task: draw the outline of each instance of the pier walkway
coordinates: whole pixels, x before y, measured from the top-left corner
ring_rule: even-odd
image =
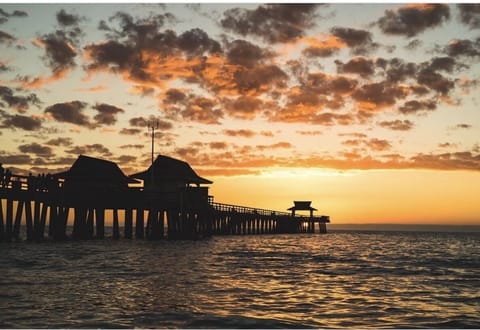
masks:
[[[329,216],[301,216],[290,213],[214,202],[212,196],[208,196],[208,188],[187,186],[173,191],[160,190],[127,186],[109,190],[103,186],[94,186],[79,188],[66,185],[66,181],[55,176],[32,176],[10,175],[7,180],[3,177],[0,183],[0,241],[11,241],[23,239],[21,233],[25,232],[27,241],[40,241],[48,238],[52,240],[79,239],[104,239],[106,218],[112,220],[112,239],[126,238],[171,239],[198,239],[215,235],[244,235],[294,233],[311,233],[315,232],[326,233],[326,223],[330,222]],[[123,227],[123,235],[119,232]]]

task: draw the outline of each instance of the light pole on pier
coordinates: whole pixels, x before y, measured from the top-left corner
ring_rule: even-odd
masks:
[[[152,118],[152,119],[148,121],[148,127],[151,131],[151,178],[151,182],[153,188],[154,182],[154,165],[153,167],[154,159],[154,144],[155,130],[159,128],[159,121]]]

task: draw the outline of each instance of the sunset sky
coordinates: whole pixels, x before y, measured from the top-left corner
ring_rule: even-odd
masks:
[[[427,223],[480,224],[480,4],[375,4],[281,5],[248,3],[200,4],[108,4],[0,4],[0,162],[15,173],[52,173],[68,169],[80,154],[115,161],[128,176],[149,166],[151,147],[147,121],[154,117],[159,123],[155,152],[187,161],[201,175],[213,181],[209,192],[220,202],[286,211],[294,200],[310,200],[320,213],[330,215],[333,223]]]

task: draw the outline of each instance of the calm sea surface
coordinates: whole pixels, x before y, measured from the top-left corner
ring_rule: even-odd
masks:
[[[413,231],[330,231],[328,235],[311,234],[216,237],[202,241],[173,241],[113,240],[53,243],[0,243],[0,328],[121,328],[125,327],[160,328],[300,328],[319,327],[472,328],[480,328],[480,233],[417,232]]]

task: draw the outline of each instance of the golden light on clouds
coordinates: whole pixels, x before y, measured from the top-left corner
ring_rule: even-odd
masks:
[[[121,168],[129,172],[141,171],[148,164],[150,143],[146,122],[153,118],[162,124],[157,134],[155,151],[187,161],[199,173],[215,182],[211,188],[217,200],[260,207],[281,208],[295,199],[314,200],[320,209],[340,220],[385,221],[445,221],[448,217],[473,221],[480,213],[472,197],[477,191],[469,183],[477,182],[480,169],[480,140],[477,117],[480,63],[480,40],[472,7],[453,4],[342,4],[291,6],[285,16],[284,4],[201,4],[197,6],[169,3],[163,5],[111,4],[6,4],[1,7],[7,13],[18,11],[26,15],[5,17],[0,27],[0,75],[0,132],[4,147],[0,153],[0,161],[17,173],[40,173],[62,171],[71,165],[81,151],[95,157],[121,161]],[[448,204],[462,206],[459,215],[443,207]],[[455,192],[438,195],[437,190],[450,191],[449,181],[454,181]],[[58,20],[58,12],[69,16],[68,25]]]

